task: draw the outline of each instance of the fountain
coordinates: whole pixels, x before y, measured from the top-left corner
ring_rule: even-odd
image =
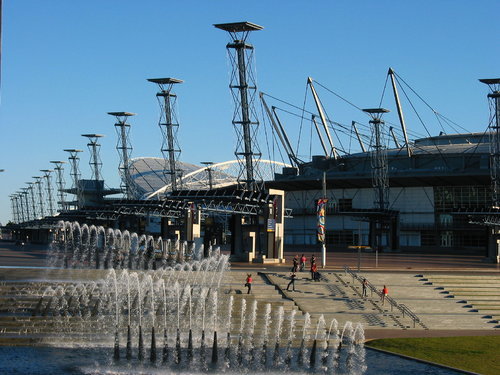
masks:
[[[51,246],[49,264],[71,272],[84,269],[92,277],[71,281],[53,281],[31,292],[37,299],[31,314],[34,322],[46,322],[47,327],[32,327],[34,333],[46,329],[56,330],[55,335],[63,334],[68,345],[83,348],[102,348],[99,353],[106,353],[113,369],[151,366],[181,373],[187,369],[196,372],[257,372],[272,369],[297,373],[312,372],[362,374],[366,371],[363,327],[347,323],[339,336],[337,322],[333,319],[328,327],[322,315],[313,321],[309,314],[300,315],[298,310],[285,311],[284,307],[258,301],[252,296],[233,294],[224,284],[224,276],[229,267],[228,257],[215,248],[209,248],[209,257],[203,259],[203,248],[178,241],[164,241],[159,238],[91,225],[59,222]],[[158,339],[162,348],[158,356]]]

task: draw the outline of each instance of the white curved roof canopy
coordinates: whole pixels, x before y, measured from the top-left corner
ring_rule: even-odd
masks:
[[[240,170],[240,165],[238,160],[233,160],[213,164],[207,167],[203,167],[183,162],[177,162],[178,168],[184,172],[180,182],[180,188],[187,190],[207,190],[210,188],[209,183],[209,169],[212,176],[212,189],[220,188],[236,184],[238,175]],[[157,198],[162,195],[171,190],[171,181],[166,181],[163,172],[165,161],[161,158],[143,157],[145,158],[133,158],[130,164],[130,174],[132,182],[137,190],[139,196],[148,199]],[[292,167],[288,164],[269,160],[258,160],[260,174],[264,181],[271,180],[274,178],[274,173],[284,167]]]

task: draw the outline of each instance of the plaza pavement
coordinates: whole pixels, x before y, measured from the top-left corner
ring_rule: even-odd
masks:
[[[303,327],[306,312],[312,317],[308,330],[314,330],[321,315],[328,326],[334,317],[341,328],[346,321],[364,325],[366,338],[451,336],[474,335],[500,335],[500,272],[499,265],[485,262],[478,256],[386,253],[379,254],[363,253],[359,259],[357,251],[328,253],[326,269],[320,269],[321,279],[318,283],[310,280],[310,272],[299,272],[295,285],[296,291],[286,291],[293,253],[286,253],[287,261],[284,265],[256,264],[233,262],[221,286],[234,297],[236,311],[244,302],[248,307],[255,299],[258,303],[260,317],[264,312],[264,307],[268,302],[275,312],[281,306],[286,317],[294,310],[297,327]],[[0,279],[26,279],[41,272],[28,267],[44,267],[46,250],[40,246],[30,245],[20,248],[11,243],[0,243],[0,268]],[[361,285],[359,279],[365,277],[377,292],[386,284],[394,305],[387,302],[383,304],[376,292],[369,292],[366,298],[361,297]],[[247,272],[252,274],[254,278],[252,294],[247,295],[244,285]],[[355,271],[359,265],[358,279],[343,270],[344,265]],[[419,319],[413,319],[399,309],[403,305]],[[80,276],[92,277],[93,272],[81,270]],[[235,316],[233,324],[238,326],[238,317]],[[312,253],[305,253],[308,258]],[[61,269],[60,276],[65,274]]]

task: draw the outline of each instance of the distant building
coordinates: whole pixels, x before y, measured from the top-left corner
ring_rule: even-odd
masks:
[[[492,193],[490,171],[489,139],[487,133],[443,135],[415,140],[410,149],[410,157],[406,148],[387,149],[388,202],[387,209],[382,212],[376,206],[372,175],[372,166],[369,152],[353,154],[334,159],[315,155],[311,161],[300,165],[298,170],[286,169],[269,185],[286,191],[286,208],[293,208],[293,219],[287,219],[285,227],[285,245],[316,245],[316,200],[322,197],[322,175],[326,173],[328,202],[326,224],[326,241],[329,247],[343,248],[358,244],[376,246],[376,222],[382,222],[381,249],[408,251],[414,249],[432,251],[446,251],[463,252],[486,256],[493,237],[487,227],[470,223],[472,215],[480,215],[492,209]]]

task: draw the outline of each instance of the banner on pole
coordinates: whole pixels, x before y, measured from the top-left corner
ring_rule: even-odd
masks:
[[[316,206],[317,216],[317,237],[319,242],[324,243],[325,243],[325,221],[326,209],[326,205],[328,201],[327,199],[319,199],[317,202],[317,208]]]

